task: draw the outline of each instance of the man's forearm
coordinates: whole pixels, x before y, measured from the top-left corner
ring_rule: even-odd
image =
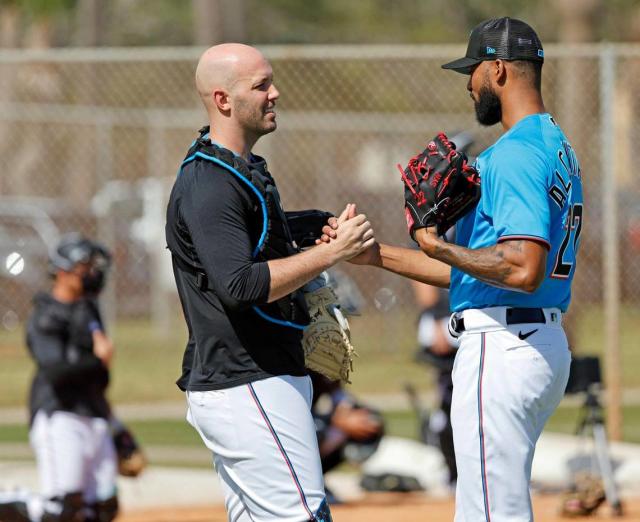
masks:
[[[388,245],[379,244],[379,259],[375,265],[402,276],[424,283],[444,288],[449,288],[451,267],[442,262],[427,256],[424,252],[416,250]]]
[[[427,253],[431,257],[458,269],[476,278],[492,285],[513,290],[523,290],[529,292],[534,291],[536,285],[532,285],[524,268],[516,260],[522,256],[524,248],[523,241],[512,241],[501,243],[488,247],[476,249],[471,249],[431,238],[431,243],[428,247]]]
[[[503,253],[497,249],[497,245],[480,249],[469,249],[441,241],[437,246],[433,253],[433,257],[440,260],[449,265],[457,268],[483,281],[502,286],[508,286],[507,282],[512,273],[512,266],[505,262]]]
[[[300,288],[305,284],[313,279],[323,271],[331,267],[335,262],[334,258],[326,244],[322,244],[293,256],[268,261],[270,273],[270,286],[268,302],[272,302],[285,296]]]

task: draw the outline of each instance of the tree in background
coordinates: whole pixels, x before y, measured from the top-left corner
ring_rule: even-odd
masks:
[[[3,47],[18,47],[47,48],[59,43],[54,41],[54,35],[56,31],[61,29],[68,25],[70,16],[76,4],[76,0],[0,0],[0,25],[3,34],[0,41]]]
[[[563,4],[550,0],[429,0],[361,0],[355,1],[333,0],[268,0],[120,0],[0,0],[0,45],[6,47],[92,45],[124,46],[135,45],[193,45],[204,46],[223,41],[242,41],[255,44],[381,44],[460,43],[470,28],[484,19],[508,15],[525,19],[538,30],[543,41],[550,42],[572,40],[573,29],[567,25],[567,18],[562,16]],[[590,34],[592,40],[640,41],[640,3],[636,0],[593,0]],[[580,6],[584,0],[572,0],[571,6]]]

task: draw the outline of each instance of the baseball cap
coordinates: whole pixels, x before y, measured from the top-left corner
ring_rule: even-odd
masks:
[[[445,69],[450,69],[463,74],[470,74],[474,67],[482,61],[499,59],[510,60],[523,60],[544,62],[544,54],[541,42],[535,31],[523,21],[507,17],[484,21],[476,26],[471,32],[465,57],[452,61],[441,66]]]

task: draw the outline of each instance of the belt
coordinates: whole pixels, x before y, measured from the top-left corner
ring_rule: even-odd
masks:
[[[516,324],[539,323],[547,323],[543,309],[539,308],[519,308],[515,307],[506,309],[506,324],[509,325]],[[452,315],[450,323],[452,330],[459,335],[465,330],[464,318],[462,313],[456,313]]]

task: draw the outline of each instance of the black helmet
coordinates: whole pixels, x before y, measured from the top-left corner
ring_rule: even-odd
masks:
[[[107,248],[99,243],[90,240],[77,233],[70,233],[64,235],[49,257],[50,270],[53,275],[57,270],[70,271],[79,263],[84,263],[93,262],[95,269],[105,272],[111,264],[111,256]]]

